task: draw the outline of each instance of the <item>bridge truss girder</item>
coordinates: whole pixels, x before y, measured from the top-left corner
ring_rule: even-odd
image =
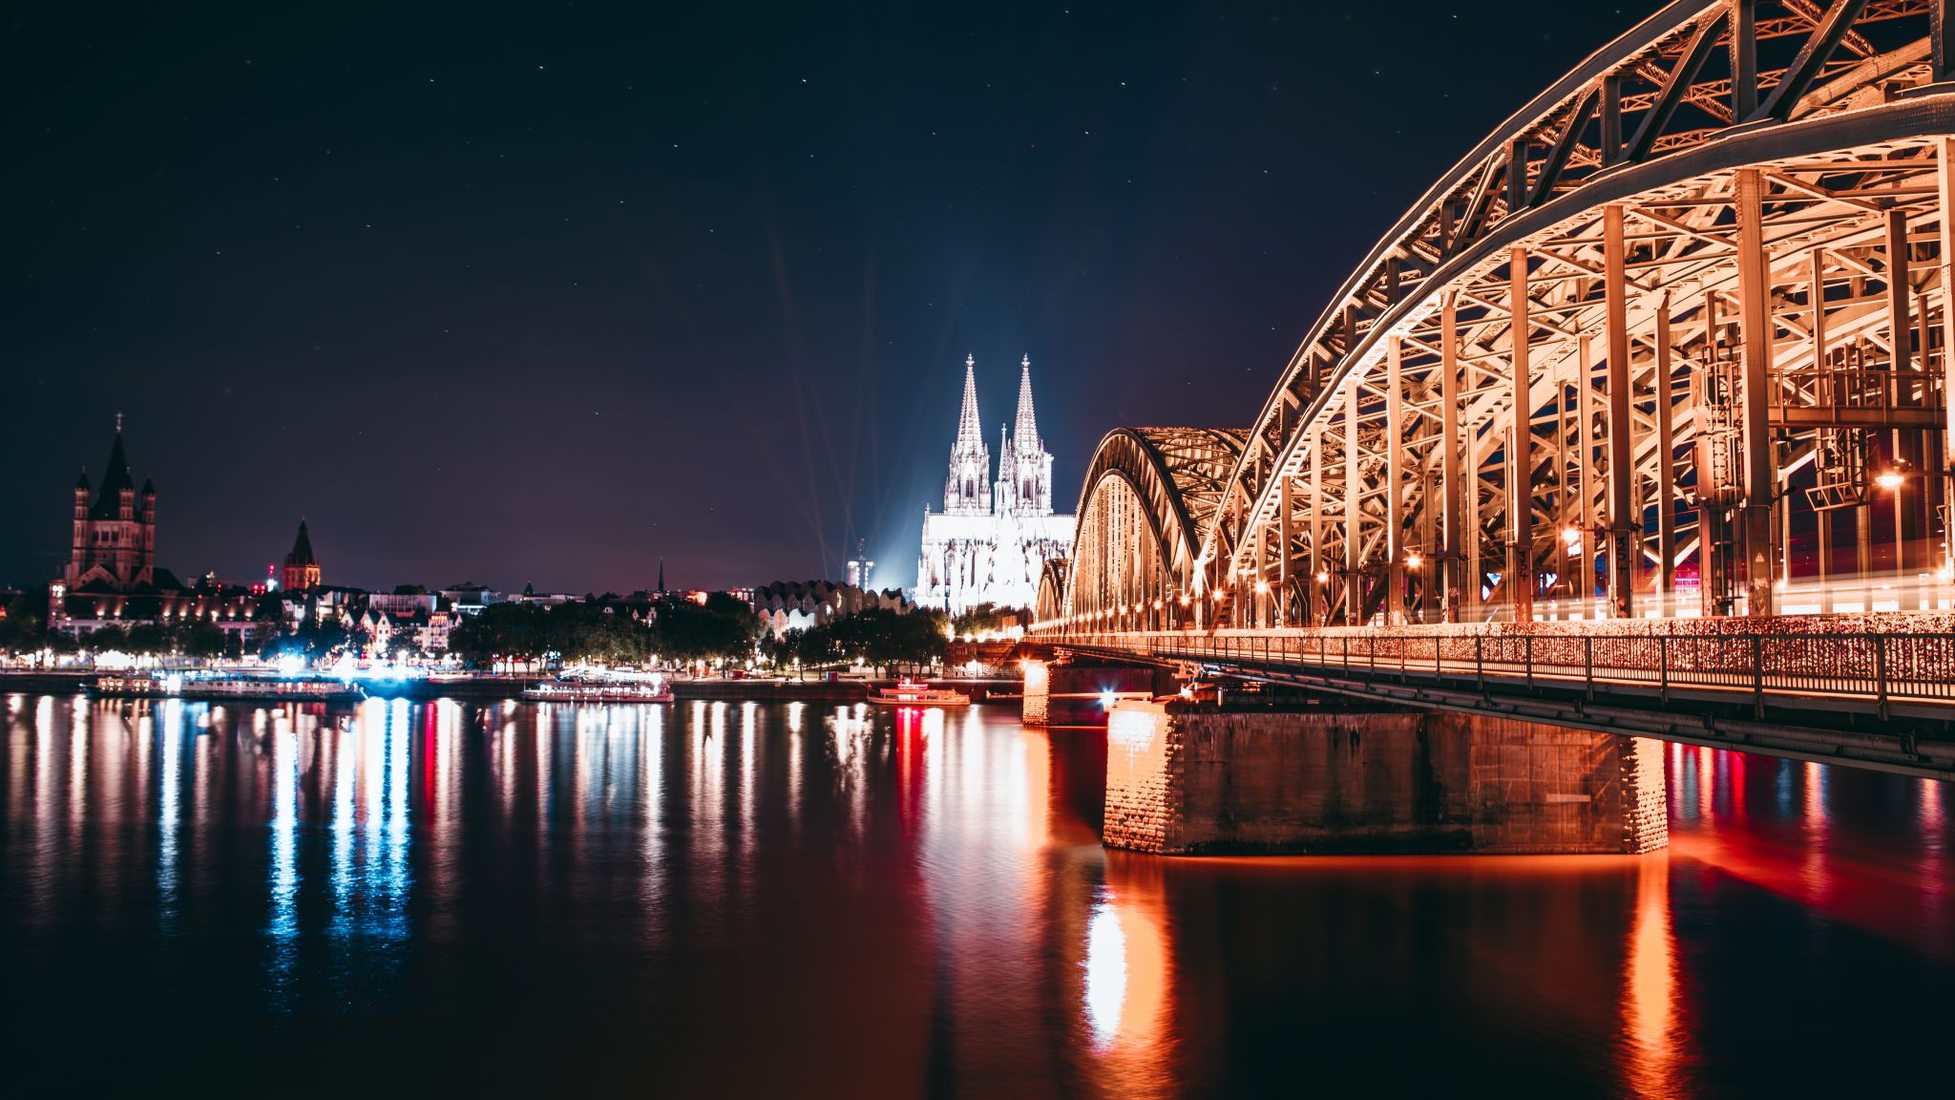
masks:
[[[1193,606],[1186,586],[1203,534],[1212,520],[1242,445],[1242,431],[1195,428],[1134,428],[1116,430],[1102,440],[1090,463],[1077,511],[1078,521],[1072,558],[1064,567],[1064,584],[1055,609],[1062,616],[1092,615],[1129,623],[1182,623],[1203,612]]]
[[[1696,568],[1702,612],[1769,612],[1791,566],[1789,530],[1819,525],[1818,572],[1827,573],[1835,522],[1855,526],[1857,572],[1869,571],[1876,512],[1864,481],[1875,458],[1931,474],[1896,511],[1895,533],[1921,543],[1945,497],[1948,302],[1955,87],[1947,84],[1952,0],[1674,2],[1591,58],[1510,119],[1431,188],[1346,283],[1291,360],[1221,483],[1203,482],[1202,518],[1134,491],[1155,532],[1198,527],[1196,549],[1161,552],[1151,599],[1189,598],[1211,624],[1281,626],[1407,617],[1531,614],[1537,597],[1599,602],[1587,613],[1634,613],[1639,598],[1675,598],[1678,565]],[[1116,600],[1070,594],[1063,615],[1112,614]],[[1081,507],[1082,544],[1097,475],[1090,474]]]

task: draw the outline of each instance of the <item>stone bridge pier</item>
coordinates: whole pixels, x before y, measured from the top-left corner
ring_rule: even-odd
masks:
[[[1179,685],[1169,670],[1124,663],[1075,659],[1061,662],[1030,656],[1023,661],[1023,720],[1030,725],[1061,727],[1103,727],[1108,723],[1109,701],[1140,696],[1148,697],[1174,693]]]
[[[1190,703],[1120,700],[1109,714],[1103,843],[1110,847],[1165,854],[1280,853],[1643,853],[1667,846],[1667,813],[1660,742],[1507,719],[1429,711],[1302,706],[1289,709],[1230,710]]]

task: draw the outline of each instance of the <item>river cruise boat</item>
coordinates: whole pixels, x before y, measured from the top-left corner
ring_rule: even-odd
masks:
[[[879,705],[905,707],[957,707],[969,705],[971,701],[969,695],[947,688],[934,688],[926,684],[905,679],[892,686],[885,686],[869,696],[869,702]]]
[[[365,694],[358,685],[335,679],[241,674],[230,675],[188,674],[173,672],[159,672],[152,674],[100,675],[90,687],[89,694],[97,698],[175,698],[200,701],[244,700],[259,701],[351,702],[361,700]]]
[[[674,702],[674,694],[667,683],[605,683],[557,681],[534,684],[520,693],[520,698],[527,701],[543,702],[592,703],[642,703],[657,704]]]

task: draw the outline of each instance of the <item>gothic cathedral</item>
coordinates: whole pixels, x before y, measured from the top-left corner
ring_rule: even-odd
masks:
[[[915,597],[919,605],[943,609],[954,615],[987,601],[1002,608],[1030,608],[1045,561],[1069,557],[1074,529],[1074,515],[1053,512],[1053,460],[1038,433],[1031,387],[1029,356],[1022,359],[1016,419],[1008,432],[1001,426],[1001,449],[995,482],[991,476],[991,454],[984,440],[978,408],[973,357],[968,356],[958,431],[951,453],[942,512],[925,511]]]

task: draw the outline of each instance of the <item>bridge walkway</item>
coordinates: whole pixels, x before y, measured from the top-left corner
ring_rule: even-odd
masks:
[[[1268,631],[1079,633],[1039,639],[1058,647],[1107,657],[1190,666],[1202,674],[1288,685],[1414,706],[1517,717],[1583,728],[1948,779],[1955,771],[1955,633],[1618,632],[1500,632],[1452,627]]]

